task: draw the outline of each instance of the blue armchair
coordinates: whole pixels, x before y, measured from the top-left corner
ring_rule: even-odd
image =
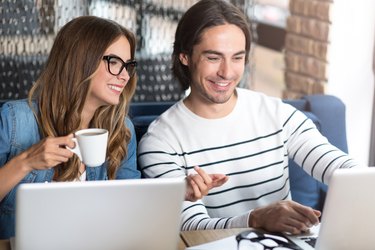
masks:
[[[323,135],[326,136],[331,143],[345,152],[347,152],[346,127],[345,120],[345,106],[343,102],[336,97],[329,95],[308,95],[300,99],[293,100],[289,99],[284,101],[305,113],[316,125]],[[300,203],[322,211],[327,190],[327,186],[315,180],[301,169],[297,164],[290,160],[289,165],[290,182],[292,199]],[[175,102],[152,102],[148,103],[143,102],[141,103],[131,103],[129,114],[134,124],[138,141],[147,130],[149,124],[159,115],[170,107]]]

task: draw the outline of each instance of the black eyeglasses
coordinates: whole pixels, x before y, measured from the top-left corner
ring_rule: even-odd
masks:
[[[108,69],[109,73],[115,76],[116,76],[120,75],[123,69],[125,68],[129,76],[130,77],[131,77],[135,74],[136,70],[137,62],[134,60],[126,62],[125,62],[120,58],[116,56],[112,56],[108,55],[107,56],[103,56],[103,60],[106,60],[107,62]]]
[[[264,233],[257,230],[248,230],[236,235],[237,246],[237,250],[248,250],[252,249],[273,250],[302,250],[301,248],[281,235],[271,234]]]

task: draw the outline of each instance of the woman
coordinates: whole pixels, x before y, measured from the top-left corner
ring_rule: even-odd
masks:
[[[135,71],[136,65],[134,58],[136,41],[134,35],[126,29],[114,22],[96,17],[84,16],[75,19],[66,24],[58,33],[43,72],[30,91],[28,100],[11,101],[3,105],[1,110],[0,133],[0,235],[2,239],[14,236],[14,215],[16,187],[22,183],[39,182],[141,178],[136,166],[136,142],[133,125],[126,116],[130,100],[135,91],[136,83]],[[90,127],[106,128],[109,132],[106,162],[101,166],[93,168],[87,167],[66,147],[74,148],[73,132]]]
[[[136,156],[136,139],[133,125],[127,117],[128,108],[136,87],[136,79],[135,72],[137,63],[134,59],[136,43],[134,35],[125,28],[112,21],[92,16],[81,16],[67,23],[58,33],[43,71],[30,91],[28,100],[15,100],[2,105],[0,116],[0,240],[14,236],[15,198],[17,186],[22,183],[61,181],[74,181],[140,178],[140,173],[137,169]],[[93,168],[85,165],[66,147],[74,148],[73,133],[78,130],[92,127],[108,129],[109,133],[106,162],[101,166]],[[203,170],[197,169],[198,175],[189,176],[187,180],[189,184],[185,199],[196,200],[208,192],[210,188],[220,185],[226,181],[227,177],[220,175],[207,175]]]

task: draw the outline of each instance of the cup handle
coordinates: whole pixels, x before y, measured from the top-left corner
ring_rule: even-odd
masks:
[[[82,158],[79,146],[77,139],[77,138],[76,139],[75,137],[71,139],[75,142],[75,147],[73,148],[69,148],[71,147],[66,146],[66,148],[74,153],[78,156],[81,161],[82,161]]]

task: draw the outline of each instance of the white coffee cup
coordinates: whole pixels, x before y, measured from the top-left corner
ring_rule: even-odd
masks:
[[[73,148],[66,147],[70,150],[76,154],[85,165],[92,167],[98,166],[102,165],[105,161],[106,157],[107,144],[108,138],[108,130],[104,129],[94,128],[88,128],[90,129],[85,129],[74,132],[75,136],[73,139],[75,142],[76,146]]]

